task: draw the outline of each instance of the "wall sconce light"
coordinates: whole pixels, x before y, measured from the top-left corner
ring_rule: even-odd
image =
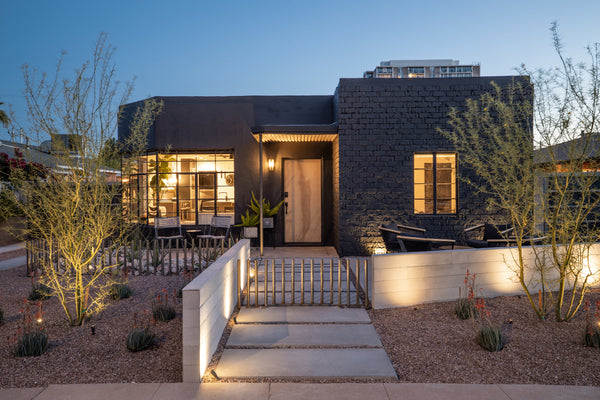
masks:
[[[275,160],[272,158],[270,158],[266,161],[268,161],[268,169],[270,172],[274,171],[275,164]]]

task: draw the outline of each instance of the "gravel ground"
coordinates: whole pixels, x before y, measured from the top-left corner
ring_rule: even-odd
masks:
[[[151,313],[151,303],[154,296],[165,288],[171,293],[181,287],[183,279],[177,276],[145,276],[130,278],[129,285],[134,292],[131,298],[110,302],[108,308],[78,328],[69,326],[64,313],[57,300],[53,298],[43,301],[43,315],[45,328],[50,340],[49,350],[40,357],[15,357],[11,354],[15,345],[9,341],[14,335],[21,321],[20,309],[31,288],[31,280],[26,275],[25,266],[0,272],[0,306],[4,311],[5,322],[0,327],[0,388],[46,386],[50,384],[83,383],[152,382],[178,382],[182,381],[181,300],[176,299],[177,318],[168,322],[157,322],[153,329],[157,337],[156,344],[148,350],[133,353],[126,349],[125,339],[133,324],[133,313],[141,315],[144,309]],[[91,325],[95,326],[95,335],[91,334]]]
[[[569,323],[557,323],[550,319],[538,322],[525,297],[500,297],[486,300],[494,322],[501,323],[511,320],[508,343],[501,352],[490,353],[480,348],[475,341],[476,326],[472,320],[461,321],[453,313],[454,302],[435,303],[397,309],[369,310],[370,315],[401,382],[488,383],[577,385],[600,386],[600,351],[581,345],[585,316],[581,313]],[[0,388],[45,386],[52,383],[178,382],[182,380],[181,300],[177,300],[178,317],[167,323],[157,323],[154,329],[158,339],[156,345],[149,350],[132,353],[125,348],[125,338],[133,323],[133,314],[151,310],[152,295],[166,288],[170,293],[180,288],[184,280],[176,276],[143,276],[131,278],[129,283],[134,292],[131,298],[112,302],[106,310],[81,327],[70,327],[56,299],[44,300],[44,323],[50,338],[50,349],[40,357],[15,358],[12,354],[13,345],[7,340],[13,337],[20,321],[20,308],[32,285],[23,267],[0,272],[0,306],[4,310],[5,322],[0,327]],[[594,290],[589,297],[592,301],[600,300],[600,290]],[[91,335],[91,325],[95,325],[95,335]],[[215,354],[212,366],[220,358]],[[223,350],[225,337],[218,349]],[[215,380],[207,373],[206,380]],[[230,322],[226,334],[232,329]]]
[[[491,312],[490,321],[504,325],[508,331],[508,342],[502,351],[489,352],[481,348],[475,341],[476,326],[473,320],[461,320],[453,314],[454,302],[435,303],[403,308],[368,311],[401,382],[489,384],[536,384],[600,386],[600,350],[582,346],[585,318],[585,314],[581,312],[569,322],[555,322],[552,314],[543,322],[537,320],[526,296],[488,298],[485,303]],[[600,299],[600,290],[596,289],[588,295],[593,302]],[[506,324],[512,318],[512,324]]]

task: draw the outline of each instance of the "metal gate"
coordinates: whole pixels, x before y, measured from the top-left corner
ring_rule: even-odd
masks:
[[[279,305],[333,305],[351,307],[370,307],[369,290],[369,283],[372,279],[370,263],[370,258],[316,258],[290,259],[262,258],[249,260],[246,271],[247,277],[239,276],[242,272],[238,269],[238,282],[245,281],[247,285],[242,289],[238,288],[238,302],[240,306],[252,307]]]

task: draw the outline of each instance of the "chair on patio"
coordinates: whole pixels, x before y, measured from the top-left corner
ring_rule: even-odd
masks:
[[[403,225],[399,225],[395,223],[380,225],[379,229],[381,233],[388,252],[402,252],[431,251],[436,247],[450,245],[454,250],[455,240],[451,239],[432,238],[425,236],[426,229]]]
[[[484,223],[465,229],[464,231],[466,236],[465,241],[469,247],[480,248],[516,245],[516,238],[511,234],[515,229],[510,225],[499,225],[488,223]],[[529,245],[539,243],[543,241],[546,237],[534,237],[532,238],[524,238],[523,245]],[[473,238],[474,232],[478,232],[480,236],[483,231],[483,236],[479,238]]]
[[[157,217],[154,219],[155,231],[155,239],[182,239],[183,237],[181,227],[180,217],[176,217]]]
[[[211,222],[208,228],[208,232],[205,234],[196,235],[201,240],[207,240],[208,242],[213,241],[213,243],[221,239],[221,247],[223,247],[226,239],[230,237],[230,230],[233,222],[231,216],[214,216],[211,218]]]

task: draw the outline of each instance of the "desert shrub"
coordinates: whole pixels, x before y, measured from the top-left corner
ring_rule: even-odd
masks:
[[[132,292],[131,288],[125,283],[115,283],[110,287],[109,294],[113,300],[118,300],[128,298],[131,296]]]
[[[585,346],[600,349],[600,299],[595,304],[595,309],[593,313],[592,312],[589,300],[586,300],[584,304],[584,310],[586,313],[586,320],[583,337],[583,342]]]
[[[468,270],[467,270],[464,281],[464,287],[459,289],[459,298],[454,308],[454,314],[457,315],[460,319],[464,320],[475,317],[476,308],[475,305],[475,297],[477,290],[475,281],[476,277],[476,274],[470,274]]]
[[[175,300],[175,296],[173,296],[173,299],[170,299],[166,289],[163,289],[162,293],[159,294],[153,302],[152,307],[152,312],[153,318],[157,321],[168,322],[176,317]]]
[[[502,333],[501,327],[490,323],[487,323],[480,328],[477,335],[477,343],[483,348],[491,352],[498,351],[502,350],[505,343],[505,339]]]
[[[51,297],[52,289],[48,286],[42,283],[32,283],[32,287],[28,296],[28,300],[32,301],[45,300]]]
[[[14,355],[18,357],[35,356],[40,356],[47,350],[49,341],[48,337],[43,330],[35,330],[37,331],[24,332],[18,342],[14,352]]]
[[[155,335],[148,326],[141,328],[133,328],[129,333],[126,340],[126,345],[127,349],[133,352],[144,350],[148,348],[154,344]]]
[[[460,319],[465,320],[471,318],[475,316],[475,304],[472,299],[464,298],[459,298],[454,308],[454,314],[458,316]]]
[[[30,303],[24,298],[21,313],[23,316],[21,324],[14,336],[13,340],[16,345],[13,354],[17,357],[36,356],[40,356],[47,350],[49,341],[48,335],[44,332],[43,325],[43,310],[41,301],[37,303],[37,309],[35,313],[32,312]]]

